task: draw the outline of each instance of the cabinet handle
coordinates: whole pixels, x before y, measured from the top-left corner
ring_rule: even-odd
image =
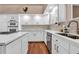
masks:
[[[56,41],[58,41],[57,39]]]

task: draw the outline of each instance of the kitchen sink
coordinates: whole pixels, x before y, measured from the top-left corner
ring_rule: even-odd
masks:
[[[79,36],[67,33],[57,33],[57,34],[68,37],[74,39],[79,39]]]

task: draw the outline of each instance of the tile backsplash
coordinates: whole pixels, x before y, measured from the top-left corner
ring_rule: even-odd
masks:
[[[49,27],[53,30],[56,31],[61,31],[59,30],[63,29],[63,25],[67,25],[68,23],[69,22],[65,23],[62,23],[58,26],[57,24],[53,24]],[[74,22],[73,21],[70,25],[69,30],[70,33],[77,33],[77,24]],[[78,21],[79,24],[79,20],[75,20]]]

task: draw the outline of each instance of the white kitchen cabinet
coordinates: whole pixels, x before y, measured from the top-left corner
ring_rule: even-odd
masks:
[[[41,31],[33,31],[31,32],[30,32],[24,35],[21,39],[22,47],[21,46],[22,50],[21,53],[24,54],[26,54],[28,50],[28,42],[31,41],[45,41],[43,36],[43,32]]]
[[[6,46],[6,54],[21,54],[21,41],[22,40],[19,39],[15,40],[15,41],[10,43],[7,45]]]
[[[0,55],[2,52],[2,46],[0,46]]]
[[[0,46],[0,54],[1,54],[5,53],[3,51],[3,47],[5,46]]]
[[[69,41],[64,38],[60,36],[54,35],[53,33],[52,39],[52,43],[53,45],[52,46],[54,47],[52,52],[57,53],[66,54],[67,53],[68,55],[69,51]]]
[[[57,50],[58,54],[68,54],[68,51],[60,45],[58,47],[57,45]]]
[[[0,32],[3,32],[8,31],[8,27],[7,24],[8,26],[7,22],[8,24],[7,17],[8,16],[6,16],[2,14],[2,16],[0,13]]]
[[[70,54],[79,54],[79,45],[77,43],[71,42],[70,43]]]
[[[58,11],[59,9],[58,14],[59,18],[58,16],[59,19],[59,22],[65,22],[66,20],[66,6],[63,4],[59,4]]]
[[[57,53],[57,42],[58,40],[56,36],[52,34],[52,53]]]
[[[28,45],[29,37],[30,33],[28,33],[24,35],[21,39],[21,52],[22,54],[26,54],[28,50]]]
[[[70,54],[79,54],[79,47],[73,46],[71,44],[70,49]]]
[[[20,17],[21,25],[49,25],[49,15],[47,14],[48,15],[38,14],[20,14]]]
[[[29,33],[31,34],[29,36],[30,40],[28,41],[44,41],[44,32],[42,31],[33,31]]]

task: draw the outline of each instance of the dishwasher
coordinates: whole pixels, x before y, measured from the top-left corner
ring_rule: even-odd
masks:
[[[50,54],[52,53],[52,33],[47,32],[47,47]]]

